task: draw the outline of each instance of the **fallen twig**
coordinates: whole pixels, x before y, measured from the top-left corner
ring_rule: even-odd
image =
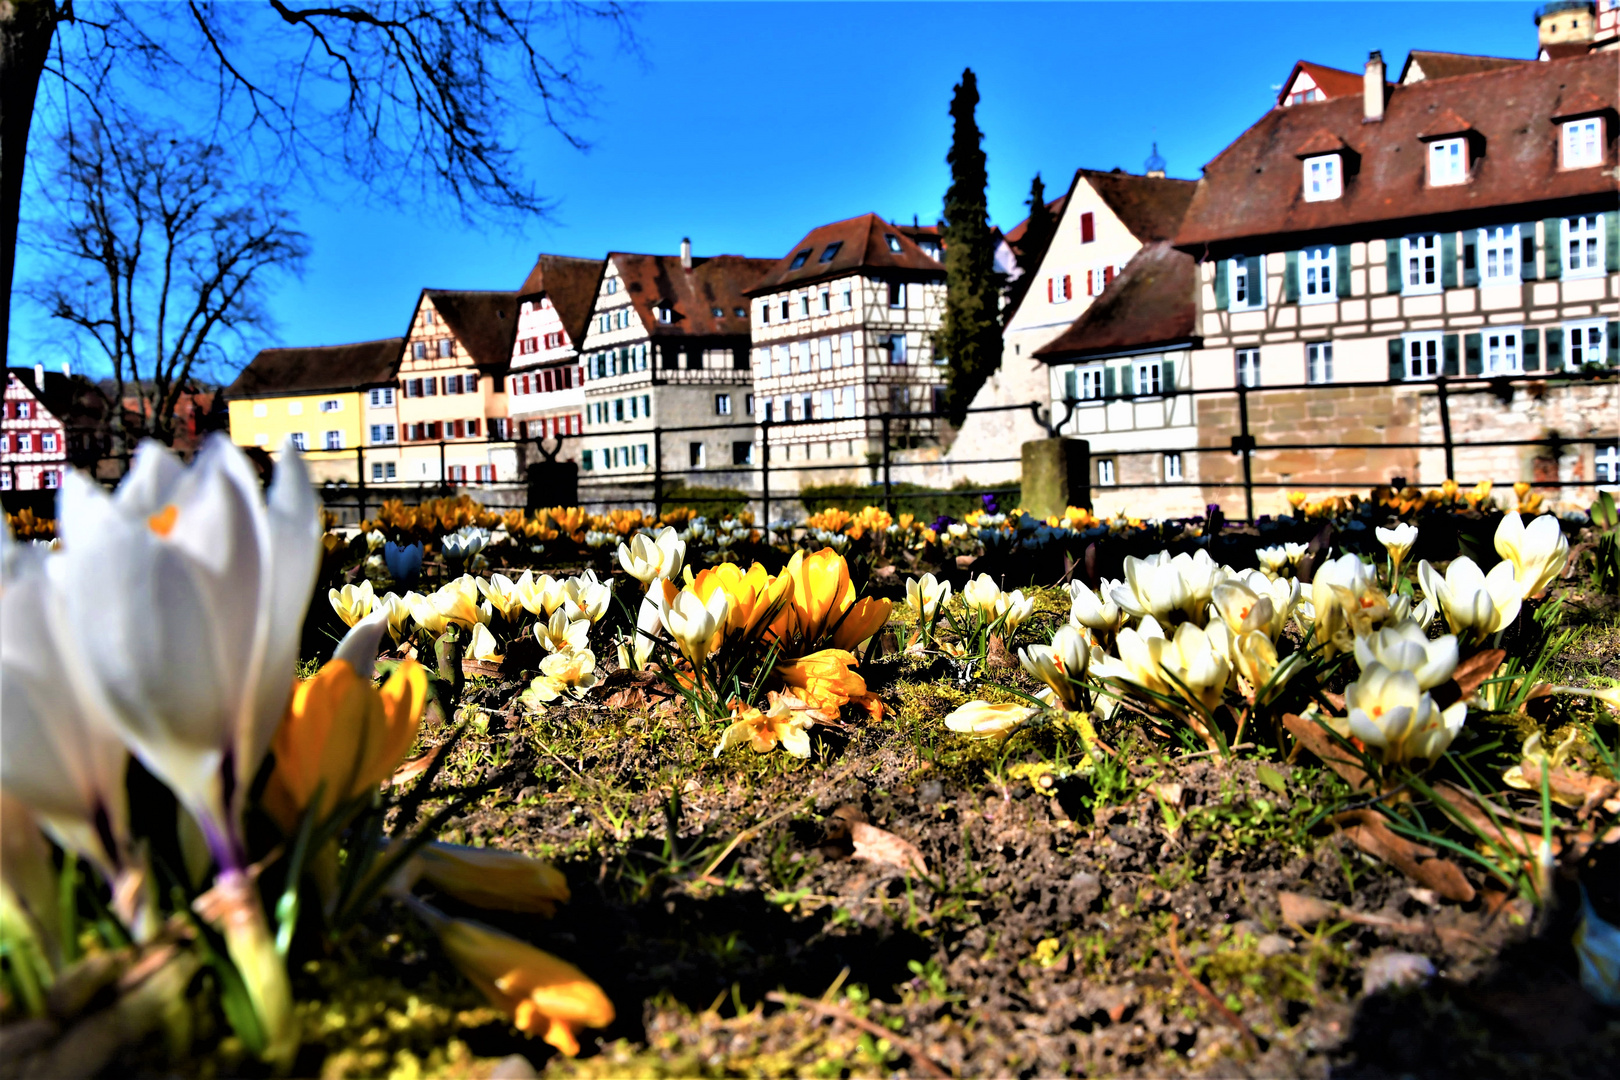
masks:
[[[766,993],[766,1000],[792,1007],[802,1007],[845,1022],[879,1038],[885,1039],[911,1059],[921,1071],[932,1077],[947,1078],[952,1076],[922,1050],[919,1044],[866,1018],[861,1017],[840,1006],[810,998],[778,992]]]
[[[1204,984],[1194,977],[1180,954],[1176,931],[1179,924],[1179,916],[1172,912],[1168,932],[1168,941],[1173,961],[1179,972],[1200,996],[1220,1014],[1239,1033],[1252,1056],[1258,1058],[1260,1051],[1258,1041],[1251,1028],[1233,1012]]]

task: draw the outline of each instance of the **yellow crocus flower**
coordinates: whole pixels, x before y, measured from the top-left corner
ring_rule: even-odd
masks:
[[[372,613],[376,600],[372,584],[369,580],[364,580],[357,585],[351,584],[345,585],[340,589],[334,588],[329,590],[329,599],[333,608],[345,625],[352,627]]]
[[[557,904],[571,899],[565,876],[550,863],[517,852],[430,842],[413,854],[395,878],[392,888],[407,890],[422,882],[460,901],[489,910],[497,910],[553,916]]]

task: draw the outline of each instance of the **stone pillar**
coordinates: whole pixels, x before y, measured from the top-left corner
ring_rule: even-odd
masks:
[[[1062,514],[1068,506],[1091,508],[1089,485],[1089,444],[1087,440],[1070,438],[1050,438],[1022,443],[1022,479],[1021,506],[1028,513],[1041,518]]]
[[[571,507],[578,504],[578,467],[576,462],[544,460],[527,465],[527,509],[531,511],[557,506]]]

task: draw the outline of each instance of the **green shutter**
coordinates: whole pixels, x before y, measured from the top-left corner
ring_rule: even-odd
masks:
[[[1611,321],[1607,323],[1606,333],[1608,366],[1620,366],[1620,322]]]
[[[1226,259],[1219,259],[1215,265],[1215,302],[1217,310],[1228,310],[1229,304],[1228,263]]]
[[[1548,328],[1545,333],[1545,351],[1546,369],[1549,373],[1564,370],[1563,345],[1564,331],[1560,328]]]
[[[1104,391],[1105,397],[1111,398],[1116,396],[1116,375],[1115,370],[1112,366],[1104,368]]]
[[[1250,294],[1250,308],[1263,307],[1267,306],[1269,293],[1266,279],[1265,260],[1264,256],[1251,256],[1246,259],[1246,263]],[[1257,290],[1260,294],[1259,302],[1255,303],[1252,295]]]
[[[1301,254],[1297,251],[1290,251],[1286,253],[1285,271],[1285,303],[1298,303],[1300,296],[1299,265]]]
[[[1620,269],[1620,212],[1610,211],[1603,214],[1606,245],[1606,272],[1613,273]]]
[[[1134,393],[1133,385],[1134,369],[1134,365],[1128,363],[1121,368],[1121,375],[1123,391],[1124,396],[1132,396]]]
[[[1479,279],[1477,234],[1475,230],[1469,230],[1464,234],[1463,255],[1463,287],[1473,287],[1478,285]]]
[[[1454,377],[1459,374],[1458,351],[1459,336],[1455,334],[1448,334],[1443,336],[1442,343],[1443,361],[1442,372],[1444,376]]]
[[[1345,244],[1336,247],[1336,295],[1342,298],[1351,296],[1350,246]]]
[[[1523,332],[1522,353],[1522,367],[1525,372],[1535,372],[1540,370],[1541,364],[1539,347],[1541,335],[1539,329],[1528,329]]]
[[[1443,290],[1457,287],[1457,234],[1453,232],[1441,233],[1441,282]]]
[[[1545,268],[1544,276],[1549,279],[1557,279],[1561,274],[1562,244],[1561,240],[1562,218],[1549,218],[1543,222],[1543,244]]]
[[[1073,370],[1066,372],[1064,377],[1065,393],[1065,400],[1076,400],[1078,396],[1077,389],[1077,373]]]
[[[1526,222],[1519,225],[1521,249],[1521,280],[1535,280],[1537,276],[1537,261],[1536,226],[1535,222]]]
[[[1391,238],[1386,240],[1386,288],[1389,293],[1400,293],[1402,289],[1401,250],[1401,238]]]
[[[1405,347],[1403,338],[1391,338],[1388,343],[1389,379],[1393,382],[1402,380],[1405,375]]]
[[[1162,382],[1163,392],[1167,395],[1173,394],[1176,388],[1174,368],[1174,361],[1166,358],[1162,363]]]
[[[1482,347],[1482,335],[1478,333],[1464,335],[1464,348],[1465,374],[1469,376],[1477,376],[1483,373]]]

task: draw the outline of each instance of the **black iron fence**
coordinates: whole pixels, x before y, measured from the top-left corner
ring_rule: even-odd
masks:
[[[1435,486],[1372,461],[1360,473],[1335,468],[1331,475],[1265,474],[1263,454],[1294,451],[1439,451],[1447,479],[1508,485],[1522,476],[1457,475],[1459,451],[1490,448],[1538,448],[1539,458],[1556,462],[1585,446],[1593,446],[1593,475],[1562,481],[1555,477],[1537,478],[1538,488],[1587,487],[1620,483],[1620,407],[1614,405],[1620,372],[1175,389],[970,409],[971,414],[1029,411],[1039,431],[1090,436],[1092,492],[1201,489],[1201,503],[1242,496],[1245,519],[1254,519],[1256,490]],[[345,519],[358,522],[388,498],[407,502],[466,491],[492,506],[581,505],[589,510],[641,504],[656,513],[678,504],[698,509],[744,504],[757,508],[763,523],[798,501],[817,478],[842,479],[893,514],[908,504],[942,498],[1016,495],[1019,483],[944,483],[993,465],[1008,473],[1021,461],[1021,447],[1008,445],[1005,456],[950,456],[942,453],[934,433],[944,428],[944,414],[934,412],[887,413],[862,418],[765,419],[755,423],[614,428],[612,431],[539,439],[458,439],[310,451],[308,461],[327,506]],[[1406,389],[1415,397],[1416,417],[1402,426],[1437,438],[1337,441],[1304,437],[1309,430],[1302,412],[1298,438],[1261,437],[1278,422],[1255,425],[1255,405],[1285,394],[1340,396],[1363,390]],[[1482,395],[1506,408],[1522,393],[1535,399],[1553,391],[1586,394],[1590,401],[1569,406],[1587,430],[1480,439],[1452,418],[1458,400],[1469,400],[1475,413]],[[1098,406],[1228,402],[1235,407],[1231,423],[1213,423],[1208,408],[1167,427],[1162,443],[1116,449],[1110,446],[1123,433],[1159,430],[1144,423],[1095,432],[1075,432],[1075,418]],[[701,469],[670,462],[684,436],[715,431],[750,449],[742,460]],[[1166,455],[1184,455],[1180,478],[1129,479],[1097,475],[1101,462]],[[9,510],[51,498],[50,491],[30,494],[18,483],[31,469],[68,468],[69,461],[0,461],[0,491]],[[648,455],[631,467],[578,469],[586,451],[610,434],[614,442],[645,437]],[[836,462],[775,456],[786,448],[847,441],[863,449]],[[453,459],[482,452],[491,472],[462,477]],[[426,475],[407,478],[397,466],[405,462],[430,465]],[[1196,443],[1170,437],[1169,427],[1196,429]],[[95,463],[102,480],[115,481],[123,468]],[[1420,418],[1424,402],[1433,399],[1434,423]]]

